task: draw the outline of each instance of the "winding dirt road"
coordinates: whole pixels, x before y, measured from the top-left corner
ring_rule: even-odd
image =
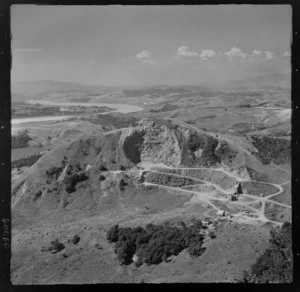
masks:
[[[200,186],[211,186],[216,190],[222,193],[225,197],[221,197],[214,196],[213,192],[201,192],[193,190],[189,190],[181,187],[172,187],[149,182],[144,182],[145,185],[151,185],[166,189],[179,191],[183,193],[194,194],[196,200],[198,200],[208,204],[217,211],[223,210],[211,201],[218,201],[223,204],[225,203],[233,206],[239,206],[245,208],[247,211],[241,211],[231,214],[231,219],[245,223],[254,224],[260,224],[269,222],[280,225],[283,223],[267,219],[265,214],[266,202],[286,208],[291,208],[291,206],[272,200],[276,196],[281,195],[284,191],[282,185],[290,182],[290,181],[280,184],[269,183],[258,181],[248,180],[231,173],[223,168],[206,168],[202,167],[194,168],[173,167],[160,164],[149,163],[143,164],[142,162],[139,166],[145,171],[148,171],[156,173],[164,174],[191,179],[198,181]],[[224,189],[215,183],[206,180],[193,177],[186,175],[160,171],[157,169],[170,170],[205,170],[221,172],[230,177],[236,180],[236,185],[240,182],[255,182],[276,187],[278,191],[267,196],[261,197],[249,194],[240,194],[240,199],[246,198],[251,201],[245,201],[239,200],[235,201],[231,201],[231,196],[234,192],[236,188]],[[253,207],[254,204],[260,207]]]

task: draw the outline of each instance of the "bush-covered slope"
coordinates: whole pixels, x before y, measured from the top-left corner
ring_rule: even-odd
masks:
[[[32,138],[28,135],[28,131],[26,130],[22,132],[21,132],[16,135],[12,136],[12,141],[11,148],[14,149],[20,148],[24,148],[28,146],[28,142],[32,140]]]
[[[280,164],[289,163],[291,158],[291,146],[290,141],[283,139],[264,136],[252,136],[252,142],[254,146],[258,151],[253,153],[255,155],[261,160],[263,164],[269,164],[272,162],[276,164]]]
[[[17,168],[24,167],[24,166],[28,167],[32,166],[35,162],[39,160],[39,158],[44,154],[34,154],[34,155],[27,157],[23,158],[13,161],[12,160],[11,166],[12,170],[13,168]]]
[[[271,245],[258,259],[251,268],[250,272],[245,272],[242,282],[249,283],[289,283],[293,281],[292,277],[293,273],[292,271],[293,267],[292,244],[292,227],[290,222],[286,222],[279,231],[275,230],[271,231],[271,237],[270,241]]]

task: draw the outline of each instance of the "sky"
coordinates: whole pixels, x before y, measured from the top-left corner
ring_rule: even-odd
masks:
[[[105,85],[173,85],[187,84],[196,85],[207,82],[226,82],[230,80],[237,80],[251,76],[260,76],[278,72],[290,72],[290,53],[292,26],[292,8],[288,5],[205,5],[187,6],[183,5],[159,6],[63,6],[12,5],[11,12],[12,51],[12,82],[44,80],[46,79],[86,84]]]

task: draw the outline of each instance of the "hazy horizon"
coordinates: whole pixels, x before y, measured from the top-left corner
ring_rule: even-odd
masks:
[[[53,82],[57,82],[75,84],[85,86],[109,87],[119,87],[123,88],[130,87],[134,88],[137,87],[180,87],[184,86],[189,87],[187,86],[203,87],[207,86],[209,87],[213,87],[213,82],[200,83],[188,84],[181,83],[175,84],[165,84],[161,83],[151,84],[127,85],[116,85],[110,84],[112,85],[100,84],[89,84],[80,82],[68,81],[63,81],[55,79],[38,79],[34,80],[27,80],[12,82],[11,84],[13,85],[23,83]],[[279,73],[286,74],[291,74],[291,71],[287,71],[285,72],[277,72],[270,74],[259,75],[249,76],[249,78],[256,77],[266,77],[275,74]],[[225,82],[216,84],[215,83],[216,87],[223,85],[225,85],[231,82],[240,81],[244,80],[244,78],[240,79],[232,80],[228,80]]]
[[[290,71],[291,15],[291,7],[287,5],[247,5],[147,6],[59,6],[13,5],[11,10],[12,50],[12,83],[27,81],[36,81],[49,80],[99,86],[171,86],[188,85],[195,86],[210,83],[222,83],[254,76],[261,76]]]

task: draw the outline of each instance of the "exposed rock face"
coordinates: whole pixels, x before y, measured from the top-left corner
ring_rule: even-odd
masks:
[[[171,120],[154,120],[142,119],[131,130],[124,139],[124,143],[123,147],[126,157],[130,159],[134,164],[141,162],[163,163],[172,166],[176,166],[183,164],[196,157],[201,159],[204,145],[207,149],[207,141],[213,138],[206,132],[195,134],[194,130],[189,129]],[[191,135],[199,137],[193,142],[190,137]],[[191,145],[191,143],[195,143],[195,145]]]
[[[185,140],[181,131],[180,131],[175,127],[171,127],[172,124],[164,121],[142,120],[132,129],[130,134],[125,139],[123,148],[126,156],[134,163],[145,162],[154,162],[152,163],[160,162],[169,165],[179,165],[182,160],[182,153],[184,146],[182,142]]]
[[[146,127],[144,139],[145,139],[142,149],[142,160],[146,162],[161,162],[168,165],[176,165],[180,164],[182,156],[181,154],[182,150],[182,145],[179,145],[179,140],[175,132],[175,129],[171,129],[167,127],[167,125],[156,123],[152,121],[145,125],[141,124],[142,127]],[[182,134],[177,131],[177,134]]]

